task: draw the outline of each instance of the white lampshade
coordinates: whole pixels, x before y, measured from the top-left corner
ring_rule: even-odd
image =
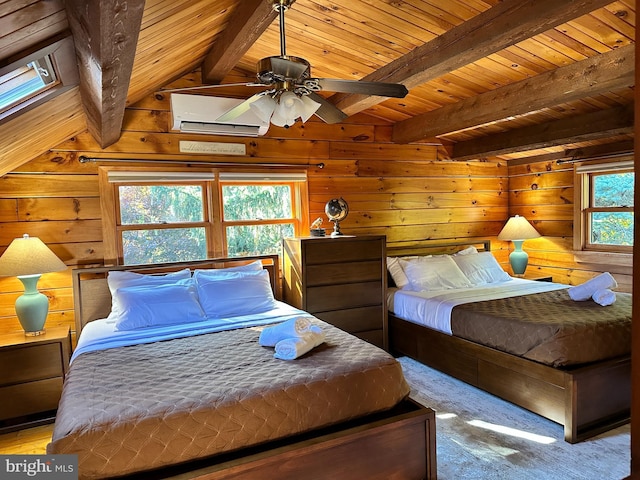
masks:
[[[523,240],[537,238],[541,236],[529,222],[523,216],[515,215],[509,219],[499,234],[497,239],[504,240]]]
[[[0,258],[0,276],[21,276],[32,275],[65,270],[66,266],[38,237],[30,237],[27,233],[21,238],[14,239],[4,253]]]
[[[304,105],[295,93],[288,91],[286,91],[280,95],[278,103],[271,119],[271,123],[277,126],[286,127],[293,125],[298,117],[300,117],[303,110]]]
[[[321,104],[313,100],[304,94],[300,99],[303,105],[302,112],[301,110],[300,116],[303,123],[305,122],[320,108]]]
[[[265,122],[269,122],[275,109],[277,105],[276,101],[272,97],[268,95],[264,95],[256,100],[250,104],[250,108],[261,120]]]
[[[250,109],[263,121],[269,122],[274,125],[287,128],[295,123],[296,119],[300,118],[303,123],[305,122],[320,108],[321,104],[304,95],[300,96],[290,91],[286,91],[277,96],[265,95],[250,103]]]

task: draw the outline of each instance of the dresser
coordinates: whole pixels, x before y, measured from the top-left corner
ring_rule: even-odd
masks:
[[[33,337],[26,336],[21,332],[0,335],[0,428],[52,419],[57,408],[61,393],[64,377],[68,369],[71,349],[70,327],[47,327],[45,334]]]
[[[386,236],[341,236],[339,237],[311,237],[287,238],[283,240],[283,297],[284,301],[344,330],[385,349],[388,349],[387,310],[385,298],[386,284]]]

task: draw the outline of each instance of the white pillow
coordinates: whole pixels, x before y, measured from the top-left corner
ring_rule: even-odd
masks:
[[[257,260],[248,264],[239,266],[225,268],[201,269],[196,269],[194,272],[194,277],[196,274],[201,275],[213,276],[224,275],[229,272],[240,271],[259,271],[263,269],[263,263],[259,260]]]
[[[399,262],[399,257],[387,257],[387,268],[396,286],[401,289],[409,284],[409,280],[403,270]]]
[[[424,258],[430,257],[431,255],[425,256],[414,256],[392,257],[387,257],[387,267],[390,274],[395,284],[398,288],[406,290],[410,289],[410,285],[409,280],[404,272],[403,268],[400,262],[400,260],[408,261],[417,260]]]
[[[408,261],[400,259],[400,263],[409,280],[411,290],[418,291],[449,289],[471,287],[471,283],[449,255],[439,255]]]
[[[108,273],[107,281],[112,297],[112,310],[109,318],[117,318],[120,314],[120,308],[117,296],[115,294],[116,290],[121,288],[132,287],[157,286],[177,283],[179,280],[183,280],[191,278],[191,274],[190,269],[186,268],[179,271],[161,275],[141,274],[128,271],[112,271]]]
[[[459,251],[452,255],[455,256],[466,255],[477,254],[478,252],[477,248],[473,246],[469,246],[469,247]]]
[[[475,285],[482,285],[499,282],[508,281],[511,277],[504,271],[491,252],[481,252],[474,255],[469,255],[455,256],[454,261],[470,281]]]
[[[204,313],[198,301],[195,286],[191,280],[184,280],[182,283],[120,288],[116,290],[115,295],[118,299],[120,312],[116,320],[114,330],[119,331],[174,324],[197,322],[205,319]]]
[[[196,272],[194,276],[196,282],[200,303],[207,317],[224,318],[259,313],[275,308],[275,301],[269,278],[268,270],[261,269],[260,271],[242,271],[228,272],[224,275],[216,276],[210,276]]]

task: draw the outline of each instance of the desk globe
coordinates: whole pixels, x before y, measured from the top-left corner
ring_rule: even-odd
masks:
[[[346,201],[342,198],[335,198],[328,201],[325,206],[325,212],[330,221],[334,222],[334,229],[332,233],[331,232],[331,237],[334,237],[342,235],[340,229],[339,222],[343,221],[347,217],[349,209]]]

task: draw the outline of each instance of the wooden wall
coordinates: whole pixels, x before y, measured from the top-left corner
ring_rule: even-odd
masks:
[[[604,271],[608,271],[614,275],[619,285],[617,290],[630,292],[632,280],[632,265],[596,264],[576,261],[573,252],[574,178],[574,166],[569,163],[559,165],[553,161],[508,166],[509,186],[509,215],[524,215],[541,234],[541,238],[524,241],[524,249],[529,253],[529,266],[526,274],[538,273],[552,276],[554,281],[574,285],[581,283]]]
[[[505,162],[454,162],[443,160],[444,152],[431,144],[394,145],[390,142],[391,126],[359,114],[342,124],[328,125],[316,120],[288,129],[272,127],[267,136],[255,138],[223,137],[169,133],[169,98],[157,93],[127,108],[122,137],[116,144],[102,151],[87,132],[65,141],[16,170],[0,177],[0,253],[15,238],[25,233],[40,237],[71,268],[100,264],[103,258],[100,203],[97,174],[98,164],[79,162],[80,155],[101,158],[187,160],[192,162],[275,163],[309,167],[310,221],[323,216],[327,228],[331,227],[324,214],[324,205],[331,198],[342,196],[350,206],[349,217],[340,225],[344,234],[385,234],[391,246],[421,242],[436,243],[451,240],[492,238],[497,258],[506,266],[509,244],[494,240],[510,214],[520,213],[532,221],[545,238],[527,241],[524,248],[530,253],[530,269],[553,275],[556,281],[579,284],[595,272],[578,268],[571,255],[573,185],[571,169],[542,164],[508,167]],[[74,329],[71,277],[68,271],[43,275],[38,286],[51,299],[48,326],[67,325]],[[15,300],[24,289],[16,278],[0,278],[0,333],[21,329],[12,311]],[[244,143],[247,152],[245,156],[186,155],[179,152],[178,140]]]

